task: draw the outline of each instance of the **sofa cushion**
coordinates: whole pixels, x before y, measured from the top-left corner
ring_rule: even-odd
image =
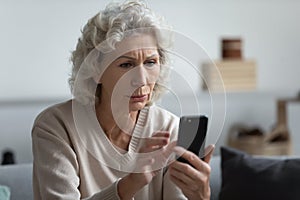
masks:
[[[32,164],[18,164],[16,165],[6,165],[0,166],[0,185],[4,185],[8,187],[9,187],[11,195],[9,200],[32,200],[33,198],[32,185]]]
[[[226,147],[221,147],[221,159],[222,181],[221,191],[219,196],[220,200],[233,200],[237,199],[250,200],[270,199],[277,200],[287,199],[291,200],[300,198],[300,191],[299,187],[300,181],[300,158],[296,158],[278,157],[274,158],[270,157],[262,157],[252,156],[234,149]]]

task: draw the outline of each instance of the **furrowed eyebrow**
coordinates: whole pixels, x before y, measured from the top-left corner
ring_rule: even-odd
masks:
[[[154,54],[150,56],[145,59],[150,59],[154,57],[159,56],[158,54]]]
[[[128,56],[121,56],[116,59],[117,60],[123,58],[134,60],[135,60],[135,58]]]
[[[115,60],[117,60],[123,58],[134,60],[136,60],[136,58],[128,56],[125,56],[123,55],[119,57]],[[147,57],[146,59],[150,59],[154,57],[159,56],[158,54],[152,54],[152,55]]]

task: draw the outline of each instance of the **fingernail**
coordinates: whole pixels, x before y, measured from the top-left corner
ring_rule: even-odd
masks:
[[[213,144],[211,144],[207,146],[207,150],[211,151],[211,150],[215,148],[215,145]]]

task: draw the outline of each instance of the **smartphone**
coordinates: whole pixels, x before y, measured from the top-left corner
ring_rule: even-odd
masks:
[[[206,139],[208,121],[208,117],[204,115],[201,115],[197,116],[183,116],[180,118],[179,129],[177,144],[177,145],[182,147],[192,152],[197,155],[202,159],[204,159],[205,137]],[[188,161],[181,157],[180,157],[176,160],[186,163],[188,163]]]

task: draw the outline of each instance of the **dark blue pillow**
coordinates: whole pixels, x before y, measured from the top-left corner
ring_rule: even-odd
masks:
[[[265,157],[255,157],[234,149],[226,147],[221,147],[221,158],[222,180],[222,185],[219,197],[220,200],[282,200],[300,200],[300,158],[289,158],[283,157],[279,158]]]

